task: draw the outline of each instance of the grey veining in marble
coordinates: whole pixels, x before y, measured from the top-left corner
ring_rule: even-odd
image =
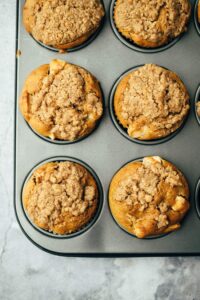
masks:
[[[60,300],[113,300],[167,300],[200,300],[200,258],[140,258],[106,259],[68,258],[52,256],[39,250],[27,240],[21,231],[15,219],[13,208],[13,139],[14,83],[15,13],[15,0],[0,0],[0,39],[1,43],[0,68],[0,181],[0,300],[33,300],[37,299]]]

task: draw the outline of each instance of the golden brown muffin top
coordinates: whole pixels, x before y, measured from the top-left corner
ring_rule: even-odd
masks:
[[[140,45],[146,47],[157,47],[167,43],[170,40],[178,36],[186,30],[186,26],[190,15],[190,4],[188,0],[148,0],[150,1],[143,0],[139,1],[135,0],[117,0],[116,3],[114,14],[116,24],[120,32],[124,35]]]
[[[25,82],[20,101],[20,105],[22,113],[27,121],[36,131],[45,136],[48,136],[53,139],[67,140],[72,141],[87,134],[95,127],[96,123],[102,115],[103,111],[102,96],[98,82],[89,72],[82,68],[59,60],[54,60],[48,65],[43,65],[31,73]]]
[[[128,164],[119,171],[114,177],[110,186],[109,199],[112,212],[117,221],[121,224],[123,228],[141,238],[148,236],[171,231],[179,227],[179,222],[183,217],[189,208],[189,204],[188,200],[189,194],[188,186],[186,181],[182,174],[170,163],[158,157],[145,157],[142,162],[133,162]]]
[[[131,137],[143,140],[157,139],[168,135],[176,130],[182,123],[189,111],[189,95],[184,85],[180,79],[175,73],[153,64],[149,64],[139,68],[131,72],[122,79],[117,88],[115,93],[114,104],[115,112],[120,122],[128,131],[128,133]]]
[[[98,198],[98,192],[96,184],[93,178],[87,170],[79,164],[67,161],[65,162],[53,162],[43,165],[34,171],[30,179],[24,188],[23,195],[23,200],[24,206],[30,218],[37,226],[55,233],[62,233],[60,234],[69,233],[78,230],[82,226],[86,224],[93,215],[96,209]]]
[[[24,8],[24,20],[25,26],[35,39],[41,41],[47,45],[58,46],[67,44],[76,40],[89,33],[94,31],[99,25],[104,14],[104,8],[99,0],[26,0]]]

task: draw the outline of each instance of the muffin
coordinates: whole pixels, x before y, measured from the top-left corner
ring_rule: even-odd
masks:
[[[147,157],[140,161],[131,162],[126,165],[116,173],[111,182],[109,192],[109,203],[112,215],[116,221],[123,229],[139,238],[144,238],[150,236],[162,234],[176,230],[180,227],[180,222],[190,207],[188,202],[189,192],[187,181],[178,169],[172,164],[156,156],[153,157]]]
[[[189,111],[189,95],[183,83],[177,75],[173,72],[153,64],[148,64],[132,71],[123,77],[116,89],[114,97],[114,112],[119,122],[127,132],[130,137],[142,140],[150,140],[159,139],[168,136],[179,128],[183,123]]]
[[[20,99],[20,107],[22,114],[32,129],[42,136],[50,138],[54,140],[74,141],[87,135],[95,128],[103,113],[103,103],[101,90],[98,82],[95,77],[86,70],[78,66],[59,60],[53,60],[48,64],[42,65],[31,73],[26,80],[22,92]]]
[[[115,4],[114,13],[114,21],[118,30],[123,36],[141,47],[150,48],[155,48],[166,44],[182,34],[187,29],[187,25],[191,12],[191,6],[189,0],[151,0],[147,1],[125,0],[117,0]]]
[[[25,28],[34,38],[36,40],[48,46],[60,49],[69,49],[81,45],[98,29],[105,13],[104,8],[100,0],[26,0],[23,10],[23,21]]]
[[[96,182],[89,172],[82,166],[76,163],[68,161],[63,162],[52,162],[44,164],[34,171],[27,183],[25,184],[22,197],[24,209],[31,220],[37,227],[53,233],[62,235],[77,232],[89,223],[96,213],[98,204],[98,191]]]

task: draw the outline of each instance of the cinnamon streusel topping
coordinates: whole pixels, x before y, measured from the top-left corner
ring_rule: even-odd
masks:
[[[126,37],[141,46],[154,48],[160,46],[169,42],[170,40],[175,38],[185,31],[190,15],[191,8],[190,7],[190,2],[187,0],[151,0],[147,1],[145,0],[138,1],[134,0],[117,0],[116,3],[114,13],[114,19],[117,27],[120,32]]]
[[[118,172],[114,177],[111,184],[109,196],[109,201],[113,215],[120,224],[127,230],[140,238],[151,235],[170,231],[174,230],[180,226],[179,222],[185,214],[189,208],[188,196],[189,196],[188,186],[186,181],[182,174],[171,164],[163,160],[159,157],[145,157],[142,162],[134,162],[127,165]]]
[[[25,118],[32,128],[42,135],[47,136],[53,139],[66,140],[73,141],[86,135],[93,130],[97,122],[101,118],[103,111],[102,96],[98,81],[87,71],[80,67],[66,63],[64,61],[54,60],[48,65],[44,65],[32,72],[26,80],[20,101],[21,111]]]
[[[114,106],[116,115],[123,127],[127,129],[129,136],[142,140],[147,140],[156,139],[167,136],[180,127],[189,111],[189,95],[184,85],[180,79],[175,73],[155,65],[151,64],[139,68],[133,71],[124,77],[119,84],[116,90],[114,100]]]
[[[93,216],[97,208],[98,196],[98,192],[96,184],[93,178],[86,169],[77,163],[69,162],[51,162],[39,167],[33,174],[24,188],[23,195],[23,201],[25,209],[33,222],[38,226],[49,231],[62,234],[69,233],[79,230],[82,226],[86,225]]]
[[[104,15],[104,8],[99,0],[32,0],[27,0],[24,7],[23,17],[25,26],[28,32],[30,32],[36,40],[43,42],[44,44],[54,46],[58,48],[68,48],[68,45],[73,47],[73,43],[81,44],[85,40],[98,28]]]

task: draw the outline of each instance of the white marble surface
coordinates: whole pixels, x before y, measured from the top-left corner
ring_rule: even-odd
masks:
[[[15,219],[13,208],[13,124],[14,94],[14,60],[15,38],[15,0],[0,0],[0,39],[1,43],[0,68],[0,184],[0,300],[7,300],[15,299],[20,300],[45,299],[90,300],[133,300],[166,300],[200,300],[200,258],[136,258],[110,259],[68,258],[52,256],[39,250],[27,240],[21,231]]]

